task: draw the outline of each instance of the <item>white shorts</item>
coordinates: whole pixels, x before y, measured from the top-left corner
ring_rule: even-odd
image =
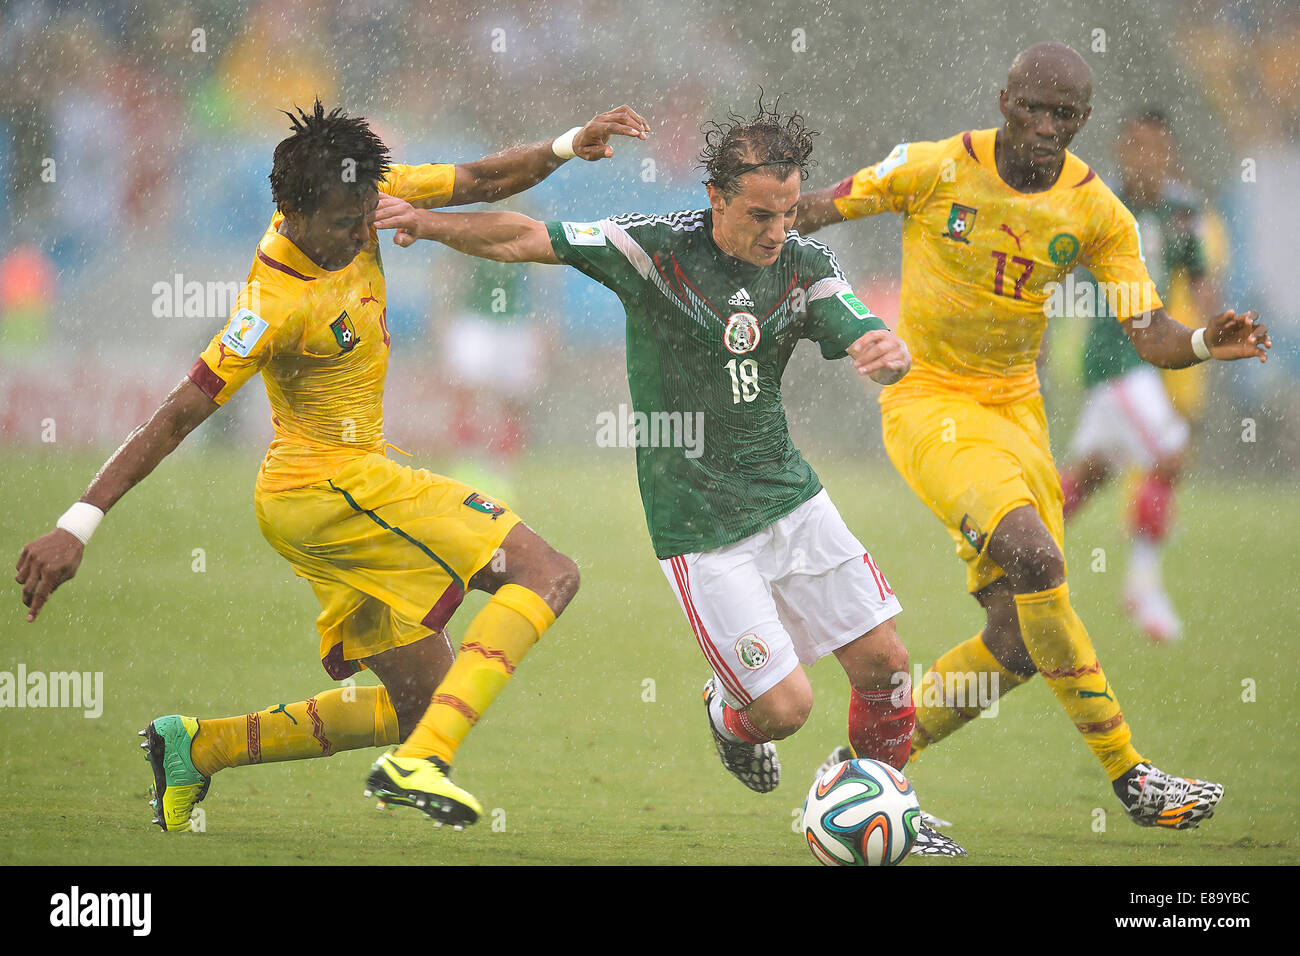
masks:
[[[510,398],[522,398],[537,388],[541,381],[543,340],[539,329],[532,323],[486,318],[473,313],[461,313],[454,317],[446,332],[444,358],[453,382],[472,388],[489,389]]]
[[[901,612],[901,605],[871,556],[846,526],[824,488],[818,494],[756,534],[720,548],[659,561],[680,602],[726,702],[737,709],[745,707],[790,674],[799,663],[810,664],[858,638]]]
[[[1190,428],[1174,408],[1157,370],[1146,364],[1094,387],[1089,391],[1070,450],[1070,458],[1075,461],[1096,455],[1102,457],[1113,467],[1134,466],[1149,470],[1160,459],[1181,451],[1188,442]]]

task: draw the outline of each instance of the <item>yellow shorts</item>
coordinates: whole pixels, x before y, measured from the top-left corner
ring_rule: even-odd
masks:
[[[1210,363],[1175,370],[1169,369],[1161,370],[1162,379],[1171,402],[1178,413],[1191,424],[1198,422],[1203,416],[1207,398],[1207,367]]]
[[[1064,554],[1063,498],[1058,473],[1051,454],[1046,420],[1041,395],[1003,405],[986,405],[954,396],[926,397],[882,412],[883,442],[892,462],[921,500],[944,522],[956,545],[957,554],[967,564],[968,591],[975,593],[1004,575],[1002,569],[987,556],[986,543],[1003,517],[1018,506],[1032,505]]]
[[[519,518],[504,505],[455,480],[395,463],[375,453],[347,465],[329,481],[283,492],[255,492],[256,515],[264,537],[313,588],[323,609],[317,620],[322,665],[336,681],[359,671],[361,660],[394,647],[407,645],[443,628],[464,597],[468,580],[488,563]]]

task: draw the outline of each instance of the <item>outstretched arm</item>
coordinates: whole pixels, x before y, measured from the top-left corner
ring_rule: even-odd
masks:
[[[879,385],[886,386],[893,384],[905,376],[911,367],[911,355],[905,344],[892,332],[887,329],[876,329],[865,333],[857,340],[848,346],[846,350],[859,373],[866,375]]]
[[[406,202],[391,196],[381,195],[374,222],[375,229],[395,229],[394,242],[400,246],[409,246],[419,239],[436,241],[471,256],[505,262],[532,262],[560,265],[544,223],[515,212],[462,213],[445,213],[416,209]]]
[[[79,501],[102,513],[108,511],[126,492],[150,474],[163,459],[178,447],[182,440],[219,407],[187,377],[172,391],[146,423],[135,429],[99,471]],[[16,581],[22,586],[22,601],[28,609],[27,621],[33,622],[52,592],[74,576],[81,562],[85,544],[83,538],[61,526],[25,546],[18,561]],[[61,523],[76,527],[79,522],[60,519]],[[88,530],[80,532],[88,539]]]
[[[1231,310],[1213,317],[1203,329],[1196,332],[1169,317],[1162,308],[1123,320],[1122,325],[1143,361],[1159,367],[1178,369],[1197,364],[1209,357],[1224,361],[1256,357],[1262,362],[1266,361],[1271,342],[1265,326],[1257,324],[1257,313],[1250,311],[1239,314]],[[1194,337],[1201,337],[1208,354],[1198,353],[1194,343]]]
[[[526,190],[542,181],[567,160],[568,156],[556,152],[557,143],[561,153],[569,153],[561,139],[554,142],[550,141],[514,148],[468,163],[456,165],[453,189],[447,205],[462,205],[481,202],[494,202]],[[623,135],[644,140],[648,137],[649,127],[644,118],[626,105],[598,115],[574,133],[571,142],[572,155],[593,162],[614,156],[614,149],[608,142],[612,135]]]
[[[809,235],[827,225],[845,221],[845,217],[840,212],[833,201],[835,192],[838,186],[831,186],[814,192],[802,195],[800,199],[794,228],[802,235]]]

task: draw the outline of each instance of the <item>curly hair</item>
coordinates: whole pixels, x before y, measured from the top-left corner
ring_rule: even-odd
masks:
[[[802,116],[798,112],[783,116],[779,111],[779,98],[770,108],[764,105],[761,89],[756,116],[748,120],[730,111],[724,124],[712,120],[702,128],[705,139],[699,166],[707,171],[709,178],[703,182],[720,190],[725,198],[730,199],[740,191],[739,177],[758,168],[771,168],[784,179],[798,168],[802,180],[807,180],[809,168],[817,164],[809,159],[813,145],[813,139],[819,132],[808,129]]]
[[[280,142],[275,149],[272,170],[269,177],[274,201],[282,213],[290,210],[302,214],[312,214],[323,205],[329,192],[340,188],[361,195],[375,188],[389,171],[391,153],[363,118],[347,116],[337,107],[327,114],[318,98],[311,116],[296,107],[296,114],[284,111],[290,120],[293,134]]]

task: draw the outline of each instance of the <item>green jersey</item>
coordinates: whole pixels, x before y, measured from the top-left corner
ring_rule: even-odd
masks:
[[[626,359],[633,414],[609,416],[601,443],[635,446],[640,491],[651,538],[659,559],[705,551],[748,537],[792,511],[822,488],[817,476],[791,442],[781,396],[781,377],[799,339],[817,341],[825,359],[843,358],[847,346],[869,330],[886,328],[855,296],[828,247],[791,231],[775,264],[758,267],[726,255],[713,242],[711,209],[652,216],[630,214],[587,223],[547,222],[556,257],[613,290],[626,311]]]
[[[1194,279],[1204,275],[1206,268],[1204,247],[1200,238],[1197,206],[1191,198],[1171,190],[1154,207],[1140,208],[1130,205],[1127,197],[1120,197],[1137,220],[1145,262],[1152,280],[1162,295],[1168,294],[1170,280],[1181,271]],[[1143,363],[1120,323],[1108,314],[1099,314],[1090,324],[1083,357],[1084,386],[1091,387],[1122,374]]]

